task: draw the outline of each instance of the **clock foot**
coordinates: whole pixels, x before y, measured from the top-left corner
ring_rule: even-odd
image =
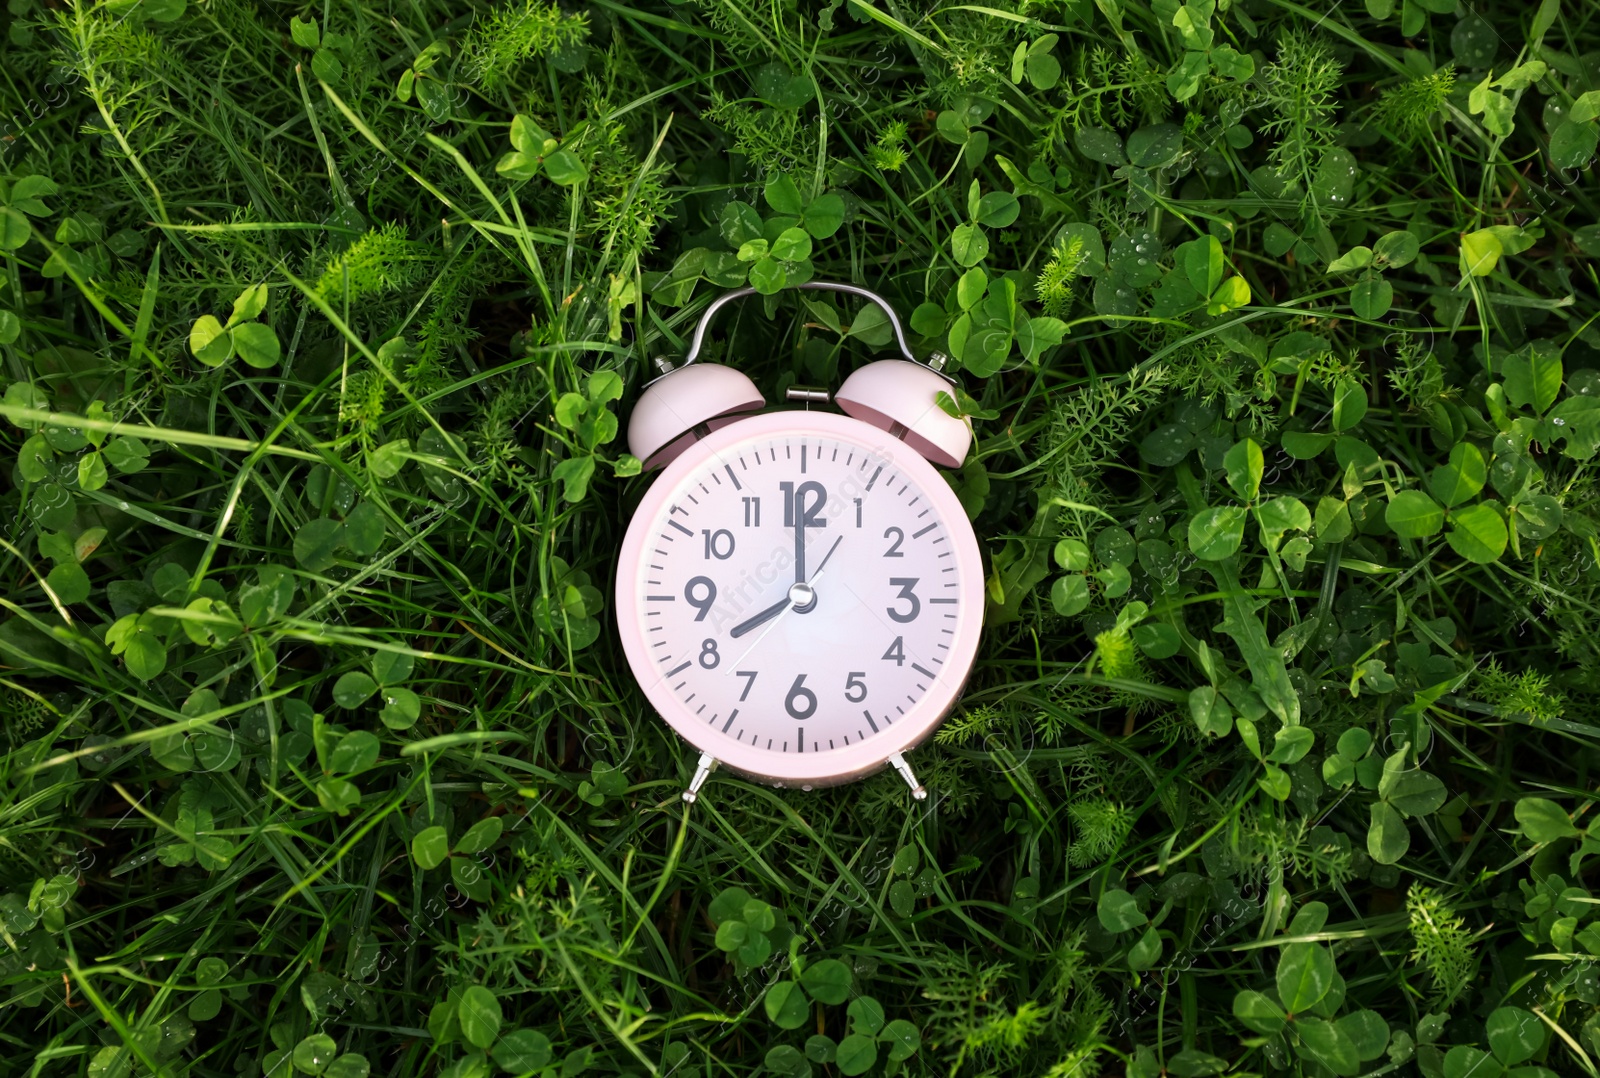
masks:
[[[717,766],[717,761],[708,753],[701,752],[694,775],[688,787],[681,795],[684,802],[691,804],[697,800],[699,792],[711,773]]]
[[[926,799],[928,795],[926,788],[920,783],[902,754],[896,753],[890,757],[888,761],[906,782],[911,789],[914,800],[921,801]]]

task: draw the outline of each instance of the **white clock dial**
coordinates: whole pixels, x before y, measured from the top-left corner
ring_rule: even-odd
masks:
[[[980,581],[962,579],[967,560],[937,505],[954,502],[947,489],[936,499],[919,484],[939,475],[918,458],[908,467],[909,448],[891,439],[897,456],[885,455],[881,440],[788,430],[724,444],[682,474],[657,502],[661,508],[633,525],[644,530],[633,583],[637,616],[650,670],[635,670],[652,700],[668,696],[696,728],[695,742],[715,755],[719,741],[776,754],[815,754],[856,746],[889,733],[938,685],[950,696],[967,674],[965,663],[955,658],[964,603],[981,601]],[[963,518],[956,522],[970,545],[970,530]]]

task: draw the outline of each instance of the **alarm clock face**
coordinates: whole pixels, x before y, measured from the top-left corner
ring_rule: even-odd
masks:
[[[965,514],[945,479],[907,444],[868,424],[838,414],[789,411],[751,417],[716,431],[687,449],[655,480],[630,524],[620,557],[616,602],[620,634],[634,673],[654,707],[684,738],[725,765],[759,778],[791,785],[827,784],[861,776],[929,734],[952,706],[972,665],[981,627],[983,586],[978,546]]]

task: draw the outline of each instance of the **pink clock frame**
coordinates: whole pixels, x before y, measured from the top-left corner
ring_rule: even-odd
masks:
[[[791,409],[746,417],[719,428],[684,449],[654,481],[633,514],[619,555],[614,590],[619,635],[629,665],[657,713],[689,744],[736,773],[778,787],[810,788],[850,782],[879,770],[897,756],[921,743],[935,730],[959,699],[976,656],[981,634],[984,601],[981,553],[964,509],[943,475],[911,446],[875,426],[841,414]],[[822,752],[789,755],[770,751],[707,732],[657,675],[644,635],[640,579],[647,539],[669,508],[669,501],[685,478],[718,452],[747,439],[788,435],[839,435],[873,448],[912,475],[948,526],[962,584],[971,600],[960,604],[950,656],[933,685],[894,727],[857,744]]]

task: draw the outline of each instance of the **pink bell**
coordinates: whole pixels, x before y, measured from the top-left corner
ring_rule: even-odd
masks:
[[[970,447],[973,434],[965,420],[945,412],[936,401],[940,391],[953,396],[951,384],[939,374],[924,365],[903,360],[881,360],[867,364],[849,375],[835,395],[835,401],[850,416],[899,436],[928,461],[944,467],[960,468]]]
[[[915,360],[893,307],[879,295],[862,287],[838,282],[810,281],[792,287],[850,294],[874,303],[884,312],[904,359],[876,361],[851,373],[834,398],[848,415],[899,437],[930,462],[943,467],[960,467],[971,445],[972,433],[965,419],[947,414],[936,401],[940,392],[949,393],[953,383],[934,368]],[[628,437],[631,452],[649,469],[664,467],[703,435],[765,405],[765,400],[750,378],[727,366],[697,362],[708,324],[722,307],[757,292],[746,286],[726,293],[710,303],[697,322],[683,363],[648,385],[630,417]]]
[[[637,401],[629,421],[628,438],[630,452],[642,461],[645,469],[663,468],[703,434],[737,420],[741,414],[761,408],[766,401],[752,380],[740,372],[720,364],[698,363],[684,366],[650,384]]]

